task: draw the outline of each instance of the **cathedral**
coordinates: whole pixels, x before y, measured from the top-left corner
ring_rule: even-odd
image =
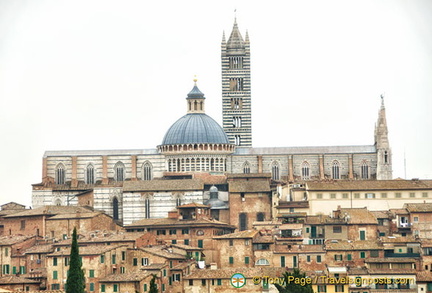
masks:
[[[222,221],[228,218],[231,198],[236,194],[243,200],[246,192],[257,191],[257,197],[267,194],[262,206],[262,217],[271,218],[273,205],[280,194],[278,186],[311,181],[342,180],[392,180],[392,157],[387,132],[384,99],[378,112],[373,145],[305,147],[272,147],[254,148],[252,142],[252,119],[250,39],[246,32],[244,39],[235,20],[230,37],[223,35],[221,47],[222,87],[222,126],[205,113],[205,94],[198,88],[197,81],[185,98],[187,113],[178,119],[166,132],[161,144],[151,149],[122,150],[48,151],[43,155],[42,182],[32,185],[32,203],[34,208],[46,205],[86,205],[104,211],[122,224],[127,224],[146,218],[164,218],[179,205],[191,203],[210,204],[213,217]]]

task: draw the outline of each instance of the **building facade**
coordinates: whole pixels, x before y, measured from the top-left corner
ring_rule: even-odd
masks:
[[[248,35],[243,39],[235,21],[230,38],[222,41],[222,87],[223,127],[205,113],[205,97],[196,84],[186,98],[187,112],[168,129],[161,144],[154,149],[122,150],[61,151],[46,151],[43,158],[41,183],[34,184],[32,194],[33,208],[48,205],[70,205],[85,204],[104,211],[115,220],[125,224],[146,218],[167,218],[168,212],[180,205],[195,202],[203,204],[210,199],[210,188],[216,185],[224,202],[228,204],[230,182],[227,178],[229,174],[269,173],[273,185],[321,180],[379,180],[392,178],[392,160],[383,100],[379,113],[374,136],[374,144],[355,146],[291,147],[272,147],[256,148],[252,147],[251,91],[250,70],[250,43]],[[271,197],[277,195],[277,189],[265,190]],[[269,210],[264,210],[265,214],[271,216]]]

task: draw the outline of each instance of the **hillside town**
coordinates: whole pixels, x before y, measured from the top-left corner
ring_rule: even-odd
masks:
[[[32,207],[27,207],[12,200],[0,206],[0,292],[38,292],[55,293],[66,292],[66,282],[69,272],[73,229],[77,229],[79,253],[85,277],[85,292],[122,293],[150,292],[150,281],[155,278],[158,292],[183,293],[279,292],[274,284],[288,286],[283,274],[298,269],[307,275],[306,279],[292,281],[310,283],[314,292],[383,293],[432,293],[432,180],[393,178],[393,166],[384,99],[381,95],[372,144],[351,146],[269,147],[252,147],[251,66],[249,34],[241,34],[236,19],[230,34],[222,37],[221,48],[223,126],[205,113],[205,96],[198,87],[196,78],[185,102],[186,113],[167,130],[162,143],[155,148],[134,150],[47,150],[42,157],[41,180],[32,184]]]

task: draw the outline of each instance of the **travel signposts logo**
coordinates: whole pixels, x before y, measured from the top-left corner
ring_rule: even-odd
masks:
[[[240,273],[233,274],[230,280],[231,285],[236,288],[242,288],[246,283],[246,279],[244,275]]]

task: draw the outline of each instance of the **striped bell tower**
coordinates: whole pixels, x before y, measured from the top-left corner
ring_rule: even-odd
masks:
[[[231,34],[227,42],[224,33],[221,46],[222,74],[222,94],[223,128],[228,137],[230,143],[240,147],[252,147],[252,128],[251,105],[251,88],[250,65],[250,46],[249,37],[247,31],[244,40],[238,28],[237,23],[235,19]]]

